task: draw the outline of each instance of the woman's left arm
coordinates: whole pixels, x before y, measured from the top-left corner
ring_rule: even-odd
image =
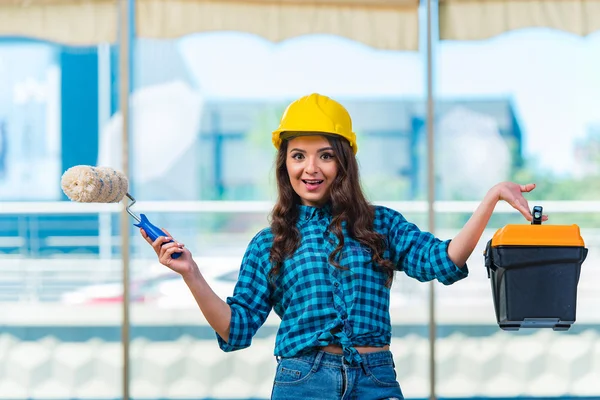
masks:
[[[450,243],[448,247],[448,256],[459,267],[464,266],[469,257],[480,239],[497,203],[501,200],[505,201],[522,214],[528,221],[532,221],[532,217],[527,200],[523,197],[523,193],[532,191],[535,187],[535,184],[520,185],[512,182],[502,182],[491,188],[473,214],[461,230]],[[542,216],[544,221],[548,219],[547,216]]]

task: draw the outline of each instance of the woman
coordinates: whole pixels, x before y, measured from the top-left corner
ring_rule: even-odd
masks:
[[[278,364],[272,395],[272,399],[402,399],[403,395],[397,381],[392,355],[389,350],[391,331],[389,308],[390,287],[395,271],[401,271],[420,281],[436,280],[448,285],[466,277],[468,273],[466,262],[480,238],[497,202],[505,200],[531,221],[532,217],[522,193],[532,191],[535,186],[504,182],[492,187],[470,219],[453,240],[442,241],[410,224],[399,212],[367,203],[360,186],[356,139],[349,114],[343,106],[326,96],[314,94],[298,99],[288,106],[272,139],[277,150],[276,167],[278,199],[272,211],[270,227],[259,232],[251,241],[242,260],[238,281],[232,296],[223,301],[207,285],[189,251],[169,238],[158,238],[154,243],[141,231],[157,253],[161,262],[182,276],[214,331],[222,351],[232,351],[248,347],[254,335],[273,309],[281,318],[274,351]],[[170,257],[175,252],[184,253],[176,261]]]

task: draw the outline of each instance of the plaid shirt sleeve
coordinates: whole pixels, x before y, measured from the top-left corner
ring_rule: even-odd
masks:
[[[270,299],[270,288],[268,284],[267,276],[270,266],[268,260],[269,252],[266,244],[267,230],[263,230],[253,238],[245,252],[240,269],[240,271],[233,295],[226,299],[231,309],[231,319],[229,335],[227,342],[217,334],[217,339],[220,347],[225,353],[249,347],[253,337],[266,320],[271,310],[272,306]]]
[[[388,235],[391,261],[395,263],[398,270],[403,271],[409,276],[423,282],[435,279],[445,285],[449,285],[468,276],[468,268],[466,264],[460,268],[448,257],[448,247],[450,240],[442,241],[430,233],[421,231],[415,224],[408,222],[399,212],[391,211]]]

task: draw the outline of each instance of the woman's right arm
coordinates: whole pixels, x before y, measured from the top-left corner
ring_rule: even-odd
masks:
[[[228,340],[230,331],[231,315],[231,307],[215,293],[208,284],[200,272],[194,261],[195,268],[185,275],[182,274],[184,281],[190,290],[201,311],[210,325],[226,343]],[[187,249],[183,251],[190,253]]]
[[[233,294],[224,301],[214,293],[200,272],[190,252],[181,243],[171,242],[170,234],[165,231],[168,236],[152,242],[142,230],[142,236],[150,243],[157,254],[161,263],[180,274],[189,288],[206,319],[216,333],[220,348],[227,352],[238,350],[250,346],[253,337],[266,320],[272,308],[271,299],[271,288],[268,281],[267,272],[270,240],[266,228],[254,237],[245,252]],[[177,252],[182,254],[179,258],[173,259],[171,255]]]
[[[142,235],[153,248],[157,254],[160,262],[175,272],[181,275],[192,294],[201,311],[210,325],[222,339],[226,342],[228,341],[231,321],[231,307],[215,293],[208,284],[202,275],[189,250],[184,247],[184,245],[175,241],[171,242],[172,238],[170,236],[157,238],[153,243],[142,228],[140,230]],[[174,259],[170,256],[174,253],[181,253],[181,257]]]

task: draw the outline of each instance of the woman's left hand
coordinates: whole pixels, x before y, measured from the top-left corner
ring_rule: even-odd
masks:
[[[524,185],[520,185],[512,182],[503,182],[496,185],[495,188],[497,191],[499,200],[504,200],[523,215],[528,221],[532,221],[533,217],[527,200],[524,198],[523,193],[532,191],[537,186],[532,183]],[[543,214],[542,220],[547,222],[548,216]]]

